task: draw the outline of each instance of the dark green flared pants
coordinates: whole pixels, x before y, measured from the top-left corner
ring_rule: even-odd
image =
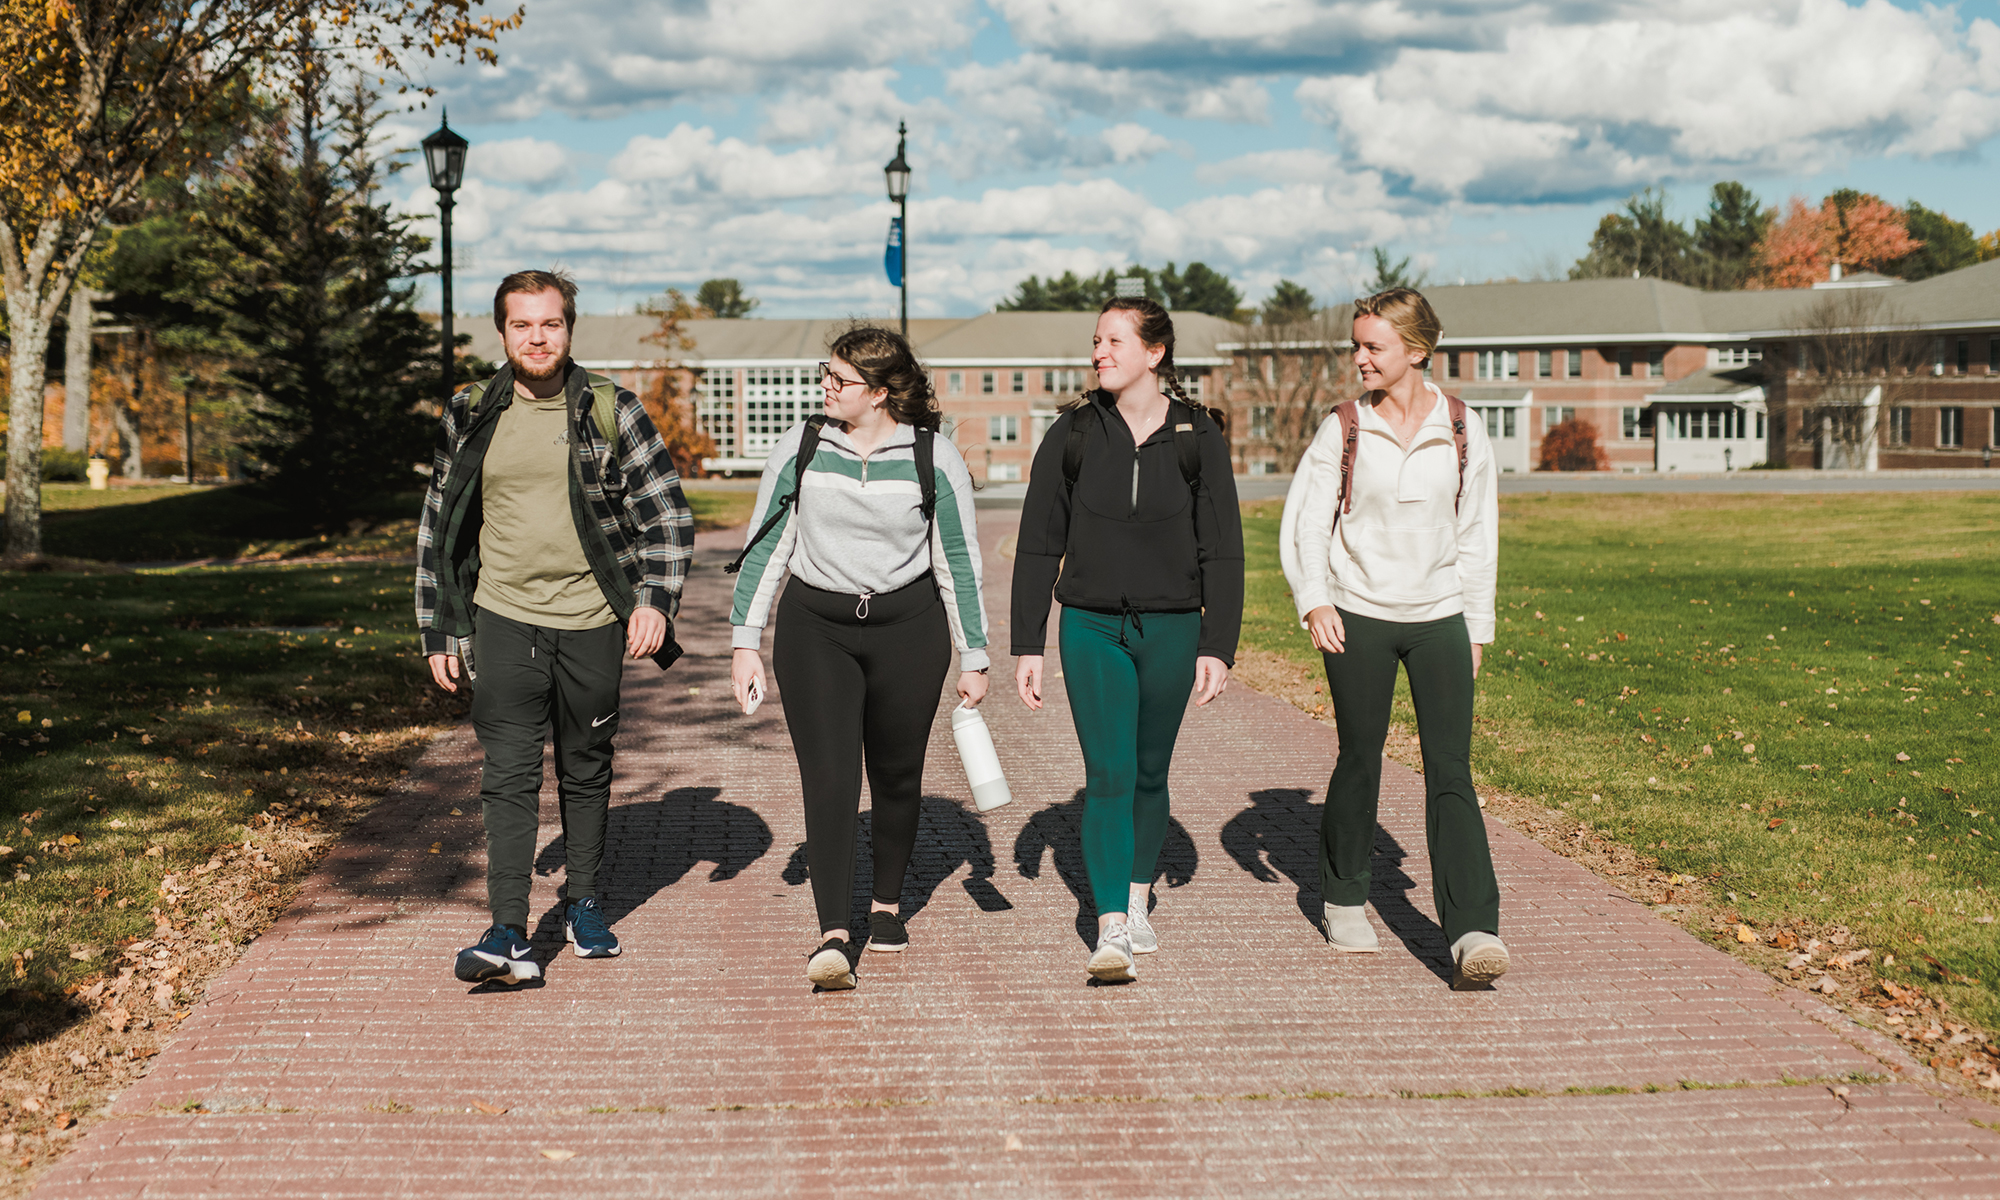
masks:
[[[1130,883],[1152,883],[1169,821],[1168,775],[1175,744],[1194,682],[1201,618],[1200,612],[1115,615],[1063,607],[1059,642],[1065,683],[1086,771],[1081,847],[1098,914],[1128,911]]]
[[[1326,903],[1358,907],[1368,899],[1385,746],[1399,662],[1407,670],[1421,745],[1426,793],[1426,834],[1435,907],[1448,943],[1473,930],[1498,934],[1499,897],[1489,844],[1468,765],[1475,690],[1468,632],[1462,615],[1415,623],[1383,621],[1338,610],[1346,632],[1344,652],[1324,655],[1340,743],[1321,826],[1321,884]]]

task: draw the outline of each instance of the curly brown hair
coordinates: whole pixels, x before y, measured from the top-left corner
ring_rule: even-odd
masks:
[[[918,360],[906,339],[897,332],[871,325],[857,324],[840,333],[829,346],[828,353],[854,367],[867,387],[886,391],[885,409],[895,421],[922,429],[938,430],[942,418],[929,373]]]

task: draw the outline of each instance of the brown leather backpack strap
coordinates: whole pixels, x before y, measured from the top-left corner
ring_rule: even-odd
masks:
[[[1455,516],[1458,511],[1463,497],[1469,457],[1467,426],[1467,407],[1462,400],[1455,396],[1447,396],[1449,417],[1452,429],[1458,470],[1458,487],[1454,505]]]
[[[1351,511],[1351,483],[1355,456],[1358,445],[1358,402],[1350,400],[1339,404],[1335,409],[1336,418],[1341,422],[1343,438],[1340,471],[1340,482],[1333,527],[1337,528],[1340,517],[1344,512]]]

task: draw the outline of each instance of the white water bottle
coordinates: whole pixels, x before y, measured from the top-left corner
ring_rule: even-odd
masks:
[[[951,720],[953,737],[971,787],[976,806],[981,813],[989,812],[1010,802],[1012,796],[1001,767],[989,728],[979,712],[962,704],[953,710]]]

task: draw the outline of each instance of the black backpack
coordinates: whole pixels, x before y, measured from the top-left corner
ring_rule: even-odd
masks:
[[[1087,433],[1084,424],[1084,413],[1089,413],[1093,421],[1101,428],[1104,417],[1100,407],[1095,400],[1088,400],[1072,412],[1072,423],[1068,431],[1064,447],[1063,470],[1065,493],[1071,496],[1082,463]],[[1198,438],[1193,421],[1194,411],[1185,404],[1189,420],[1174,422],[1173,435],[1180,472],[1193,493],[1198,495],[1202,489],[1201,466]],[[1173,407],[1179,401],[1170,401],[1169,419],[1174,418]]]
[[[817,452],[822,430],[829,418],[824,414],[815,414],[806,420],[795,462],[793,491],[778,500],[769,518],[745,544],[736,559],[725,567],[725,573],[738,573],[751,550],[763,541],[784,515],[788,507],[796,514],[805,471]],[[936,505],[936,484],[934,474],[934,431],[921,429],[914,430],[913,451],[920,490],[920,509],[927,525],[933,521]]]

